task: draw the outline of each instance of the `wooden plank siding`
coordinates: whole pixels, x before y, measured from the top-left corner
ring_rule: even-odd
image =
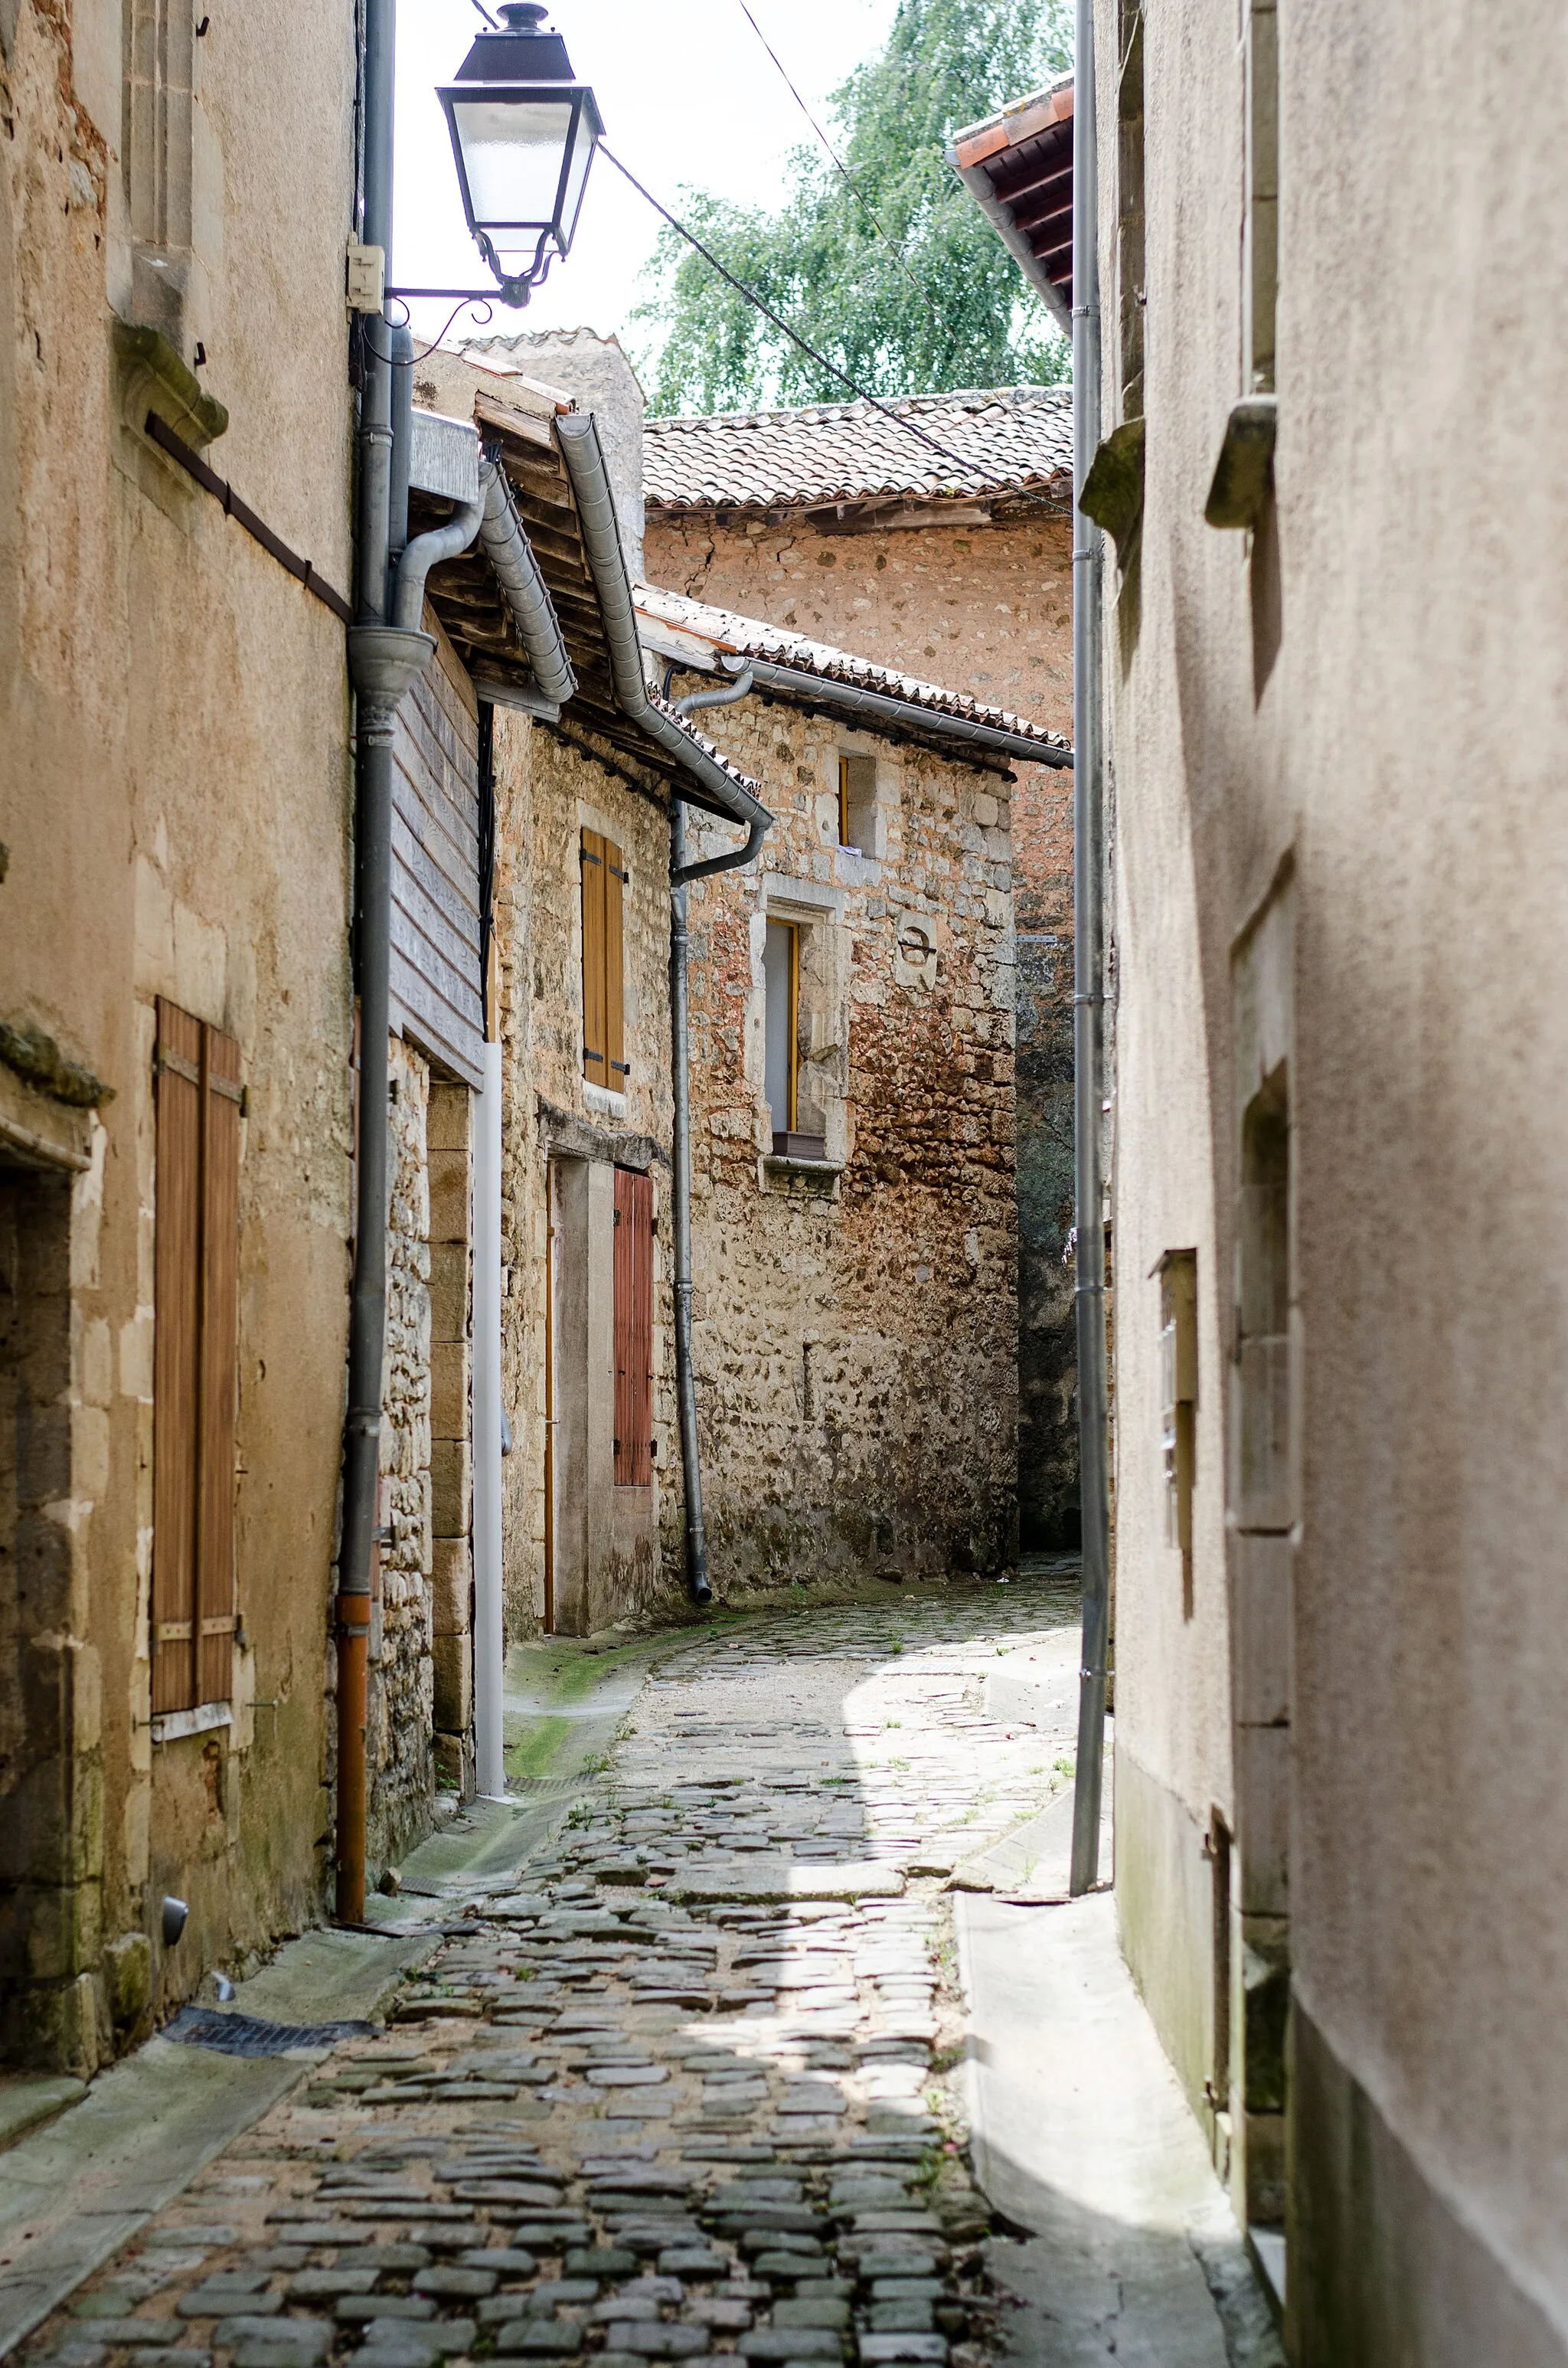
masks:
[[[617,1486],[650,1486],[653,1474],[653,1187],[649,1175],[618,1167],[615,1174],[615,1219],[613,1261],[614,1404],[614,1479]]]
[[[235,1531],[239,1161],[242,1099],[239,1047],[233,1039],[160,998],[157,1032],[154,1305],[153,1527],[152,1614],[153,1711],[155,1714],[230,1698],[235,1613]]]
[[[476,1088],[483,1083],[483,1041],[480,908],[478,720],[468,682],[444,643],[435,661],[401,704],[394,746],[391,975],[392,1024],[446,1073]]]

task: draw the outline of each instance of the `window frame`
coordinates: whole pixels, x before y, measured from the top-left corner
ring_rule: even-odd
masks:
[[[579,832],[581,916],[582,1075],[586,1084],[608,1093],[625,1093],[631,1066],[625,1057],[625,977],[624,901],[631,881],[621,847],[606,834],[583,824]],[[593,1050],[592,1040],[597,1033],[604,1038],[602,1049]],[[596,1076],[595,1064],[604,1072]]]

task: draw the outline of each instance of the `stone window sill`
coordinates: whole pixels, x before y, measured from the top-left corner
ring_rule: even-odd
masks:
[[[161,1744],[233,1725],[231,1704],[226,1701],[203,1704],[183,1710],[155,1714],[151,1721],[152,1739],[154,1744]]]
[[[583,1089],[585,1109],[597,1114],[624,1121],[629,1115],[629,1101],[626,1093],[598,1087],[585,1079]]]
[[[836,1199],[844,1163],[827,1159],[812,1159],[768,1153],[762,1156],[760,1163],[764,1190],[790,1191],[800,1194],[813,1194]]]

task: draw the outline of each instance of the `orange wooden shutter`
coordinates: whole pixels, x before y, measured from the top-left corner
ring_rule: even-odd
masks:
[[[200,1295],[201,1023],[160,998],[157,1009],[156,1174],[152,1705],[154,1713],[190,1707],[195,1702],[196,1498],[194,1481],[199,1428]]]
[[[605,873],[604,971],[605,982],[605,1045],[608,1071],[606,1082],[612,1089],[623,1091],[628,1072],[624,1042],[623,890],[628,878],[619,848],[608,840],[602,841]]]
[[[158,1006],[156,1180],[153,1622],[153,1709],[156,1713],[228,1699],[232,1685],[232,1640],[234,1624],[234,1493],[236,1406],[238,1166],[242,1088],[235,1041],[160,998]]]
[[[580,854],[582,886],[584,1073],[587,1080],[602,1087],[610,1084],[608,1058],[605,977],[606,909],[606,843],[600,835],[585,829],[582,833]]]
[[[652,1338],[653,1323],[653,1190],[649,1177],[619,1167],[616,1172],[613,1297],[615,1366],[615,1485],[646,1487],[652,1482],[653,1411]]]
[[[198,1611],[199,1619],[199,1702],[227,1701],[233,1687],[233,1634],[235,1623],[235,1517],[239,1158],[242,1102],[239,1048],[235,1040],[209,1026],[204,1032],[202,1300],[199,1370],[201,1420],[198,1476]]]

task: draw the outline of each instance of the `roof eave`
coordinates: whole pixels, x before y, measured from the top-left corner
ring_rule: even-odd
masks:
[[[997,198],[984,164],[960,164],[956,146],[946,149],[945,158],[978,204],[989,222],[1065,335],[1072,336],[1071,308],[1060,289],[1052,282],[1042,262],[1036,256],[1027,236],[1017,226],[1008,204]]]

